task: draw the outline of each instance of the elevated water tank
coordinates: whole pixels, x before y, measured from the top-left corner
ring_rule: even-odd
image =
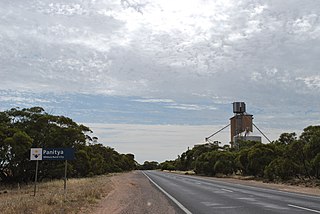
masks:
[[[246,111],[246,107],[244,102],[234,102],[233,105],[233,111],[235,114],[239,114],[247,112]]]

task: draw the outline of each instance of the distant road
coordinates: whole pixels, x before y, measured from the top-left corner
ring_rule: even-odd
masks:
[[[258,214],[285,213],[289,214],[296,213],[305,213],[307,214],[320,213],[320,197],[302,194],[281,191],[257,187],[248,186],[240,184],[235,184],[203,178],[155,171],[144,171],[143,173],[162,191],[182,209],[186,214],[212,214],[216,213],[221,214]]]

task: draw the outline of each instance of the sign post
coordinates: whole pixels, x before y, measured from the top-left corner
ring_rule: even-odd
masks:
[[[38,160],[36,160],[36,168],[35,175],[34,190],[34,197],[36,195],[37,183],[38,169]]]
[[[30,160],[36,160],[36,167],[35,174],[34,191],[34,197],[36,194],[37,184],[38,170],[39,160],[42,160],[42,148],[31,148],[30,155]]]
[[[35,180],[34,193],[34,197],[36,194],[36,190],[38,171],[38,161],[41,160],[65,160],[65,165],[64,184],[64,197],[66,200],[67,184],[66,186],[67,176],[67,160],[73,160],[74,158],[74,149],[72,148],[31,148],[30,155],[30,160],[36,160],[36,167]]]
[[[64,184],[64,200],[66,200],[66,196],[67,190],[66,192],[67,178],[67,160],[65,160],[65,169]]]

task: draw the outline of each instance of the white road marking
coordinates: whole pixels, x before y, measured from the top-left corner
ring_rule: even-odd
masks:
[[[142,172],[150,181],[151,182],[161,191],[168,197],[182,210],[187,214],[192,214],[191,212],[178,201],[172,196],[163,189],[157,184],[148,176],[143,172]]]
[[[288,210],[289,208],[284,206],[280,206],[276,204],[264,202],[262,201],[256,201],[258,202],[254,202],[251,204],[259,205],[264,207],[273,209],[278,210]]]
[[[227,206],[223,207],[215,207],[215,209],[229,209],[242,208],[239,206]]]
[[[234,191],[222,188],[221,190],[228,192],[232,192]]]
[[[239,184],[234,184],[237,186],[242,187],[246,187],[252,189],[262,190],[270,193],[274,192],[279,193],[279,192],[282,193],[290,195],[299,196],[299,197],[303,196],[305,199],[305,197],[319,199],[319,196],[307,195],[309,194],[304,193],[300,193],[290,192],[282,190],[269,189],[269,188],[256,187],[247,185]],[[231,183],[221,181],[217,181],[223,184],[229,184]],[[272,196],[271,197],[272,199]]]
[[[210,207],[215,206],[220,206],[224,204],[210,202],[200,202],[206,206]]]
[[[294,205],[290,204],[288,204],[288,206],[293,207],[299,209],[306,210],[311,212],[320,213],[320,211],[319,210],[315,210],[307,208]]]
[[[274,209],[282,210],[286,210],[289,208],[281,206],[275,204],[263,202],[262,201],[258,201],[254,198],[243,197],[241,198],[237,198],[235,199],[248,201],[248,203],[258,205],[269,208]]]
[[[216,190],[211,192],[214,192],[212,193],[219,194],[225,194],[227,192],[220,190]]]
[[[285,194],[298,196],[301,197],[301,196],[311,198],[319,199],[319,196],[315,196],[301,193],[297,193],[280,190],[271,189],[267,188],[256,187],[247,185],[239,184],[232,184],[236,186],[246,187],[252,189],[263,190],[267,192],[285,193]],[[212,186],[216,186],[218,187],[217,183],[221,185],[221,184],[226,185],[230,185],[230,183],[223,181],[218,181],[213,179],[203,178],[191,178],[191,176],[189,175],[178,175],[181,177],[186,177],[191,180],[199,180],[203,182],[203,184],[209,183]],[[215,184],[214,184],[210,182],[215,182]]]
[[[224,204],[217,203],[211,202],[200,202],[203,204],[208,207],[214,207],[214,209],[232,209],[239,208],[239,206],[224,206]]]
[[[244,197],[246,198],[236,198],[240,200],[252,201],[253,202],[257,200],[254,198],[250,198]]]

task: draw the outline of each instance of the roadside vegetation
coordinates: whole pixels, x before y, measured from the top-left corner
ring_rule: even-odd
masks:
[[[239,141],[237,148],[231,148],[227,145],[222,147],[219,146],[219,142],[197,145],[190,150],[185,151],[174,160],[169,160],[157,165],[153,164],[153,168],[159,168],[163,170],[168,170],[193,171],[197,174],[211,176],[223,175],[225,176],[236,175],[245,176],[272,181],[292,181],[294,180],[302,182],[310,181],[315,185],[320,186],[320,126],[309,126],[304,129],[301,135],[297,137],[296,133],[284,133],[280,135],[279,139],[268,144],[263,144],[259,142],[247,141]]]
[[[0,205],[2,214],[31,213],[40,213],[44,214],[61,213],[86,213],[86,210],[90,210],[90,206],[109,193],[113,189],[110,176],[106,175],[101,176],[97,176],[90,178],[76,178],[68,180],[68,187],[66,196],[64,195],[63,184],[63,180],[58,180],[47,182],[43,182],[39,184],[37,194],[34,198],[33,193],[33,185],[24,185],[20,187],[16,185],[6,186],[0,186]]]
[[[115,172],[129,171],[136,168],[136,164],[133,154],[120,154],[112,148],[103,145],[97,142],[97,138],[90,136],[93,132],[87,127],[76,123],[70,118],[63,116],[57,116],[49,114],[42,107],[33,107],[24,109],[14,108],[0,113],[0,185],[11,184],[27,185],[34,181],[35,173],[35,161],[30,161],[30,148],[75,148],[75,160],[68,161],[68,171],[67,173],[69,178],[75,178],[90,177]],[[60,179],[64,177],[64,161],[39,161],[38,181],[50,181],[56,179]]]

